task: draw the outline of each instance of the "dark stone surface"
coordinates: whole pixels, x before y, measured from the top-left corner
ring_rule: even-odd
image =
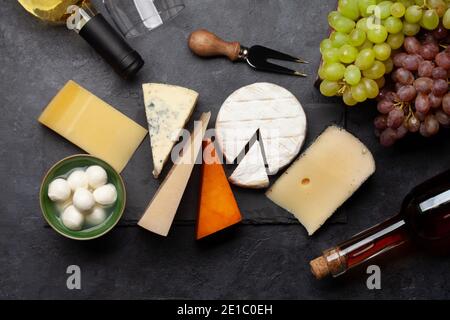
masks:
[[[308,113],[310,129],[309,142],[335,118],[320,115],[336,101],[321,97],[313,86],[314,78],[301,79],[255,72],[244,65],[231,63],[223,59],[202,60],[192,56],[185,44],[190,32],[201,27],[220,33],[224,38],[240,40],[244,44],[260,44],[305,57],[312,62],[304,71],[314,74],[320,59],[318,48],[320,41],[327,33],[326,16],[335,6],[335,1],[279,0],[186,0],[187,8],[179,17],[148,35],[131,41],[147,62],[138,79],[131,82],[122,81],[79,37],[62,27],[49,26],[28,15],[16,1],[0,0],[0,92],[2,113],[0,117],[0,180],[3,184],[0,200],[0,298],[233,298],[311,299],[340,298],[390,299],[450,298],[450,258],[430,257],[424,253],[411,251],[398,255],[393,254],[379,262],[382,269],[382,291],[367,290],[365,269],[359,269],[341,278],[318,282],[310,275],[308,261],[323,250],[396,213],[403,197],[413,185],[449,167],[450,159],[449,131],[432,140],[407,140],[391,149],[381,148],[372,133],[373,106],[365,105],[347,110],[347,128],[369,146],[377,161],[378,172],[343,206],[348,224],[327,224],[311,238],[299,224],[263,225],[241,225],[205,242],[194,242],[194,224],[185,221],[176,223],[166,240],[134,226],[133,220],[140,216],[159,183],[151,177],[151,157],[148,139],[141,146],[123,173],[128,192],[128,206],[122,224],[103,238],[88,242],[77,242],[63,238],[44,225],[38,203],[39,184],[46,170],[55,162],[80,150],[37,123],[36,119],[45,106],[67,80],[73,79],[141,124],[146,126],[140,84],[144,82],[165,82],[189,87],[200,92],[201,96],[194,118],[207,109],[213,111],[213,121],[222,102],[235,89],[254,82],[269,81],[286,87],[300,99]],[[246,217],[253,216],[255,221],[272,213],[291,221],[289,215],[272,205],[261,193],[235,188],[236,196]],[[191,220],[196,211],[199,167],[195,169],[178,214],[178,219]],[[80,265],[82,272],[82,291],[67,291],[65,269],[72,264]],[[336,102],[336,108],[342,112],[342,107]]]

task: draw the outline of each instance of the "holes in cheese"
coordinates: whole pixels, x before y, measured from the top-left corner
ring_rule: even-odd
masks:
[[[196,235],[197,240],[217,232],[237,223],[242,220],[241,214],[234,196],[225,174],[223,167],[216,153],[213,142],[210,140],[203,142],[203,147],[207,156],[211,155],[213,161],[204,161],[202,167],[202,172],[200,196],[200,201],[198,215]]]
[[[293,214],[303,225],[310,236],[321,227],[325,222],[361,185],[375,170],[375,163],[372,155],[363,143],[345,130],[332,125],[324,131],[317,139],[285,172],[266,193],[267,197],[281,207]]]

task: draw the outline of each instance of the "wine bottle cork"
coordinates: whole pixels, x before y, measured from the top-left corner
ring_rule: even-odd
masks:
[[[325,257],[324,256],[320,256],[320,257],[314,259],[310,261],[311,272],[312,272],[315,277],[319,280],[324,278],[331,274]]]

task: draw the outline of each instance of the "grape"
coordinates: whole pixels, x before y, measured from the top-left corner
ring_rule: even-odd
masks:
[[[418,73],[419,77],[432,77],[432,73],[434,68],[434,66],[433,62],[429,61],[422,61],[419,65]]]
[[[425,44],[438,44],[436,40],[431,32],[425,32],[424,34],[422,43]]]
[[[428,95],[425,93],[418,93],[418,94],[415,101],[415,107],[418,112],[424,113],[428,113],[430,109],[430,104]]]
[[[375,58],[380,61],[385,61],[390,57],[391,53],[391,48],[387,43],[383,43],[381,44],[377,44],[373,46],[373,50],[375,54]]]
[[[392,74],[392,78],[394,81],[399,83],[403,85],[412,85],[414,81],[414,75],[409,71],[403,68],[399,68]]]
[[[448,91],[448,84],[447,80],[439,79],[438,79],[434,81],[434,82],[432,90],[433,94],[437,96],[441,96],[445,95]]]
[[[333,32],[330,36],[330,39],[333,47],[339,48],[348,43],[349,41],[349,36],[346,34],[339,32],[335,31],[337,32]]]
[[[441,125],[445,126],[449,126],[450,124],[450,116],[445,113],[441,110],[437,110],[435,114],[436,119]]]
[[[420,61],[418,57],[414,55],[408,55],[404,58],[402,66],[406,69],[410,71],[416,71],[418,70]]]
[[[425,120],[426,114],[416,111],[414,114],[415,117],[421,122],[423,122]]]
[[[377,84],[374,80],[366,78],[363,78],[361,81],[363,84],[365,88],[367,96],[367,98],[372,99],[376,98],[378,96],[379,92],[379,88]]]
[[[388,58],[387,60],[383,62],[385,66],[385,70],[386,70],[385,72],[386,74],[391,73],[394,67],[394,65],[392,59]]]
[[[410,54],[417,54],[420,52],[421,46],[420,42],[414,37],[406,37],[403,44],[406,52]]]
[[[349,44],[355,47],[359,47],[359,46],[363,45],[366,39],[366,33],[362,30],[355,28],[349,35]]]
[[[420,50],[420,55],[426,60],[433,60],[435,57],[439,52],[439,47],[435,44],[431,43],[427,43],[423,45]]]
[[[396,92],[402,87],[405,85],[400,83],[395,83],[394,87]]]
[[[358,50],[354,47],[350,46],[352,45],[344,44],[339,50],[339,58],[342,63],[344,63],[348,64],[354,62],[358,54]]]
[[[402,30],[404,35],[409,36],[413,36],[420,32],[420,25],[418,24],[413,24],[405,21],[404,23],[403,21],[403,28]]]
[[[359,70],[365,70],[371,68],[375,61],[375,54],[373,50],[371,49],[362,49],[364,50],[360,51],[356,59],[355,64],[357,66],[361,69]]]
[[[400,100],[400,99],[396,92],[390,91],[386,93],[385,98],[390,101],[393,102],[399,102]]]
[[[390,34],[387,39],[386,42],[390,45],[393,50],[399,49],[403,44],[404,40],[404,34],[401,32],[394,34]]]
[[[447,5],[444,0],[428,0],[428,6],[436,11],[438,17],[443,17],[446,11],[447,7]]]
[[[433,30],[437,28],[439,24],[439,17],[436,11],[437,10],[431,9],[424,11],[421,21],[421,26],[426,29],[429,30]]]
[[[376,82],[376,83],[379,89],[383,88],[385,85],[386,80],[384,79],[386,78],[382,77],[378,79],[373,80]]]
[[[358,0],[358,5],[360,13],[361,16],[366,17],[370,16],[372,12],[369,11],[368,8],[377,4],[377,1],[375,0]]]
[[[443,99],[442,96],[437,96],[432,93],[429,94],[429,99],[431,107],[432,108],[437,109],[435,108],[440,108],[442,104]]]
[[[381,19],[385,19],[389,17],[391,14],[391,10],[392,2],[390,1],[383,1],[379,3],[378,4],[379,14],[379,18]],[[377,14],[377,12],[374,13]]]
[[[417,78],[414,82],[414,86],[417,92],[423,93],[426,94],[430,93],[433,87],[433,81],[431,78],[423,77],[419,77],[421,78]]]
[[[368,18],[361,18],[356,24],[356,28],[361,30],[367,33],[367,32],[369,28],[368,26],[369,26]]]
[[[388,17],[384,22],[384,26],[386,27],[387,32],[392,33],[397,33],[401,32],[403,28],[403,24],[401,20],[398,18],[394,17],[390,16],[392,17]]]
[[[432,77],[435,79],[441,79],[446,80],[448,75],[446,70],[444,68],[440,67],[434,67],[432,71]]]
[[[388,128],[382,132],[380,136],[380,144],[386,147],[392,146],[396,141],[396,137],[397,137],[395,130],[393,130],[392,128]]]
[[[403,17],[406,11],[406,10],[405,6],[401,3],[399,2],[395,2],[391,7],[390,11],[391,15],[397,18],[399,18]]]
[[[352,96],[351,89],[346,89],[344,92],[343,96],[343,100],[345,104],[349,106],[353,106],[357,104],[358,103]]]
[[[336,96],[341,86],[340,86],[338,82],[326,80],[323,80],[320,85],[320,90],[321,94],[327,97],[329,97]]]
[[[372,42],[376,44],[379,44],[385,42],[388,36],[388,32],[385,26],[381,25],[373,25],[367,32],[367,38]]]
[[[322,59],[326,62],[330,63],[331,62],[338,62],[340,61],[339,57],[340,57],[339,49],[332,47],[334,48],[326,49],[322,52]]]
[[[427,130],[426,129],[425,123],[421,123],[419,131],[422,136],[425,137],[430,137],[430,136]]]
[[[427,132],[429,136],[431,136],[437,134],[440,126],[438,121],[434,115],[430,114],[425,119],[425,129]]]
[[[408,119],[407,124],[408,130],[411,132],[417,132],[419,131],[421,122],[415,117],[413,116]]]
[[[444,15],[443,18],[442,23],[443,21],[443,25],[446,29],[450,29],[450,9],[447,9],[447,10]]]
[[[323,67],[323,78],[324,80],[337,81],[341,80],[343,77],[346,69],[345,66],[339,63],[326,63]]]
[[[448,36],[448,32],[446,28],[440,23],[438,27],[432,33],[434,38],[438,40],[443,40]]]
[[[373,44],[370,40],[366,39],[364,43],[360,46],[358,48],[359,51],[361,51],[365,49],[372,49],[373,45]]]
[[[348,33],[355,28],[356,24],[354,21],[344,16],[340,13],[337,11],[332,11],[328,16],[328,22],[331,27],[335,30],[339,32],[346,33]]]
[[[404,58],[408,55],[407,54],[403,52],[399,53],[398,53],[393,56],[393,62],[396,67],[402,67]]]
[[[394,109],[390,111],[387,117],[387,126],[391,128],[396,129],[403,123],[405,117],[404,114],[403,110],[402,110],[398,108],[394,108]]]
[[[435,60],[437,65],[447,70],[449,70],[450,68],[450,54],[449,54],[445,52],[440,52],[440,53],[436,55]]]
[[[374,120],[374,125],[376,129],[383,130],[387,128],[387,117],[384,115],[378,115]]]
[[[379,101],[377,105],[377,110],[382,114],[387,114],[394,109],[394,105],[393,102],[386,99],[382,99],[384,100]]]
[[[373,65],[368,69],[367,69],[362,72],[364,77],[367,78],[375,80],[376,79],[380,78],[384,75],[386,70],[384,65],[383,63],[379,61],[375,61]]]
[[[366,90],[364,84],[360,83],[356,85],[351,87],[351,93],[354,100],[358,102],[363,102],[367,99],[367,95]]]
[[[398,139],[398,140],[403,138],[407,135],[408,131],[408,130],[405,126],[404,124],[400,125],[396,130],[396,139]]]
[[[414,100],[416,96],[416,91],[413,85],[406,85],[402,87],[397,91],[398,98],[399,96],[400,101],[406,102],[410,102]]]
[[[443,110],[446,114],[450,115],[450,93],[448,93],[443,97],[442,104],[442,108]]]
[[[415,5],[414,5],[407,8],[404,16],[405,20],[409,23],[415,24],[421,21],[423,13],[421,8],[419,6]]]
[[[352,20],[357,20],[360,14],[358,4],[358,0],[339,0],[338,5],[338,9],[341,14],[346,17]]]
[[[327,49],[329,49],[333,47],[332,42],[330,39],[323,39],[325,40],[321,41],[320,46],[320,52],[322,53]]]
[[[345,81],[350,85],[352,86],[356,85],[360,82],[361,78],[361,73],[359,68],[354,65],[349,65],[346,69],[344,76]]]

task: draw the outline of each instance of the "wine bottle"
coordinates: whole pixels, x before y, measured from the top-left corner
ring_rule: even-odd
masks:
[[[125,40],[106,20],[102,15],[95,10],[89,0],[19,0],[19,3],[30,13],[42,20],[52,22],[66,22],[67,27],[76,32],[83,38],[112,66],[114,70],[124,78],[129,78],[135,75],[142,67],[144,62],[140,55],[133,49],[129,45]]]
[[[336,277],[344,273],[348,270],[374,257],[384,253],[391,249],[409,242],[415,246],[423,248],[432,253],[443,254],[450,252],[450,170],[449,170],[421,184],[415,188],[405,197],[399,214],[388,220],[358,234],[337,246],[324,251],[323,255],[310,262],[311,270],[317,279],[321,279],[329,275]]]

